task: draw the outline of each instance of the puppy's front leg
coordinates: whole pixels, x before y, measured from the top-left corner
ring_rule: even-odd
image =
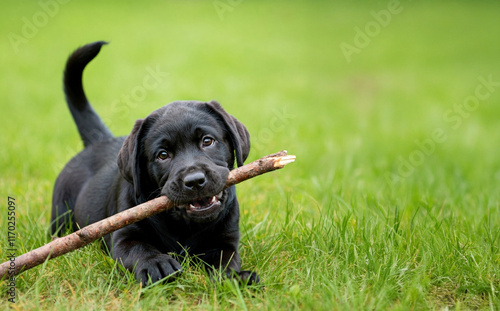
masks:
[[[241,271],[241,260],[239,254],[236,250],[222,250],[218,251],[215,251],[203,259],[208,265],[208,270],[222,271],[225,276],[229,278],[233,278],[237,279],[240,283],[249,285],[259,283],[260,279],[257,273],[250,271]]]
[[[144,285],[156,282],[165,278],[169,282],[175,279],[182,271],[181,265],[173,258],[170,255],[162,253],[155,247],[140,239],[130,237],[129,234],[124,234],[119,230],[113,234],[112,256],[128,270],[134,272],[136,279]]]

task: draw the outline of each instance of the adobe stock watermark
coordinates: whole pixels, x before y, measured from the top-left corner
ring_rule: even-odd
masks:
[[[282,106],[280,109],[276,108],[273,109],[273,115],[270,119],[269,126],[260,129],[256,135],[252,143],[252,148],[259,154],[265,153],[264,147],[272,142],[276,133],[282,132],[296,119],[296,115],[288,112],[285,106]]]
[[[10,32],[7,36],[10,43],[15,52],[17,53],[21,45],[25,45],[39,33],[39,31],[49,23],[50,19],[55,17],[59,13],[61,6],[66,4],[72,0],[41,0],[37,2],[40,9],[33,14],[29,19],[25,16],[21,17],[22,25],[18,33]]]
[[[7,201],[7,234],[8,234],[6,246],[4,250],[7,255],[8,262],[10,262],[9,267],[7,272],[8,276],[7,281],[7,298],[10,303],[15,303],[17,298],[16,289],[16,278],[15,274],[16,266],[16,255],[17,251],[16,240],[17,233],[16,232],[16,200],[14,197],[8,196]]]
[[[354,27],[355,35],[354,35],[352,44],[344,41],[339,44],[340,48],[347,62],[351,63],[353,54],[359,54],[371,43],[373,38],[379,35],[383,28],[385,28],[391,23],[393,16],[399,14],[404,10],[399,0],[392,0],[388,2],[386,9],[379,10],[378,12],[372,10],[370,13],[373,18],[365,24],[363,28],[357,27],[359,26]]]
[[[237,6],[241,5],[241,3],[245,0],[214,0],[213,2],[213,6],[220,20],[223,21],[225,17],[226,14],[233,11]]]
[[[130,92],[123,94],[111,103],[111,111],[104,117],[100,117],[108,128],[115,122],[129,113],[130,109],[136,108],[146,100],[149,93],[154,90],[164,85],[166,79],[169,75],[168,73],[161,70],[160,66],[153,67],[149,66],[145,69],[146,73],[142,78],[140,83],[130,89]],[[85,131],[88,138],[93,141],[98,141],[103,139],[106,134],[95,128],[90,128]],[[77,169],[81,165],[77,156],[76,158],[65,165],[67,170]],[[82,150],[78,147],[74,147],[66,146],[66,154],[73,156],[77,155]],[[65,164],[60,163],[53,166],[53,170],[58,174],[63,168]],[[130,130],[132,130],[133,123],[130,126]]]
[[[423,140],[415,140],[416,148],[406,157],[401,156],[397,157],[398,163],[397,173],[386,173],[385,178],[388,183],[393,185],[411,176],[419,166],[423,165],[427,157],[431,156],[435,151],[438,145],[445,143],[449,137],[447,130],[440,128],[435,128],[428,137]],[[477,78],[479,82],[475,88],[473,94],[464,98],[461,103],[455,103],[452,108],[445,111],[442,116],[445,123],[448,124],[451,130],[457,130],[463,124],[464,120],[470,117],[472,113],[478,110],[482,101],[489,99],[496,89],[500,87],[500,81],[493,80],[493,76],[489,75],[487,78],[480,76]]]
[[[111,117],[103,118],[108,126],[110,126],[117,116],[122,116],[128,113],[131,109],[135,108],[141,104],[146,100],[149,93],[164,84],[166,78],[169,76],[167,72],[162,71],[158,65],[155,67],[146,67],[146,74],[142,77],[142,82],[131,89],[129,93],[123,94],[116,100],[111,103]]]

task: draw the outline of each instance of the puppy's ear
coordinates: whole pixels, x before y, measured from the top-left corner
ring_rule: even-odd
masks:
[[[141,171],[139,158],[140,154],[140,142],[144,121],[146,119],[140,119],[136,121],[131,133],[125,140],[118,155],[117,163],[123,177],[134,186],[136,201],[141,195]]]
[[[235,154],[238,167],[242,166],[249,154],[250,148],[250,136],[248,131],[245,126],[234,117],[226,112],[222,107],[217,101],[211,101],[207,103],[207,104],[211,112],[221,120],[224,126],[228,132],[230,137],[231,142],[233,146]]]

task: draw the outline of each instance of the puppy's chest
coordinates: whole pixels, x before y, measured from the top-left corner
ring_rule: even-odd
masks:
[[[161,249],[162,252],[174,252],[183,255],[187,253],[193,255],[203,253],[207,250],[213,248],[216,243],[218,235],[214,227],[210,226],[199,228],[194,228],[187,225],[180,224],[172,225],[165,224],[161,227],[156,226],[155,234],[157,247]]]

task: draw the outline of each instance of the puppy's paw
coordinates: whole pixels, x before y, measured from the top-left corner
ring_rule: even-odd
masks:
[[[181,274],[182,270],[181,265],[174,259],[170,256],[166,254],[158,254],[138,262],[136,267],[135,272],[136,279],[144,285],[146,285],[157,282],[161,280],[166,282],[170,282],[174,280]]]
[[[260,283],[260,278],[257,273],[250,271],[242,271],[236,272],[238,271],[231,270],[226,273],[227,277],[237,279],[240,284],[251,285],[255,285]]]

